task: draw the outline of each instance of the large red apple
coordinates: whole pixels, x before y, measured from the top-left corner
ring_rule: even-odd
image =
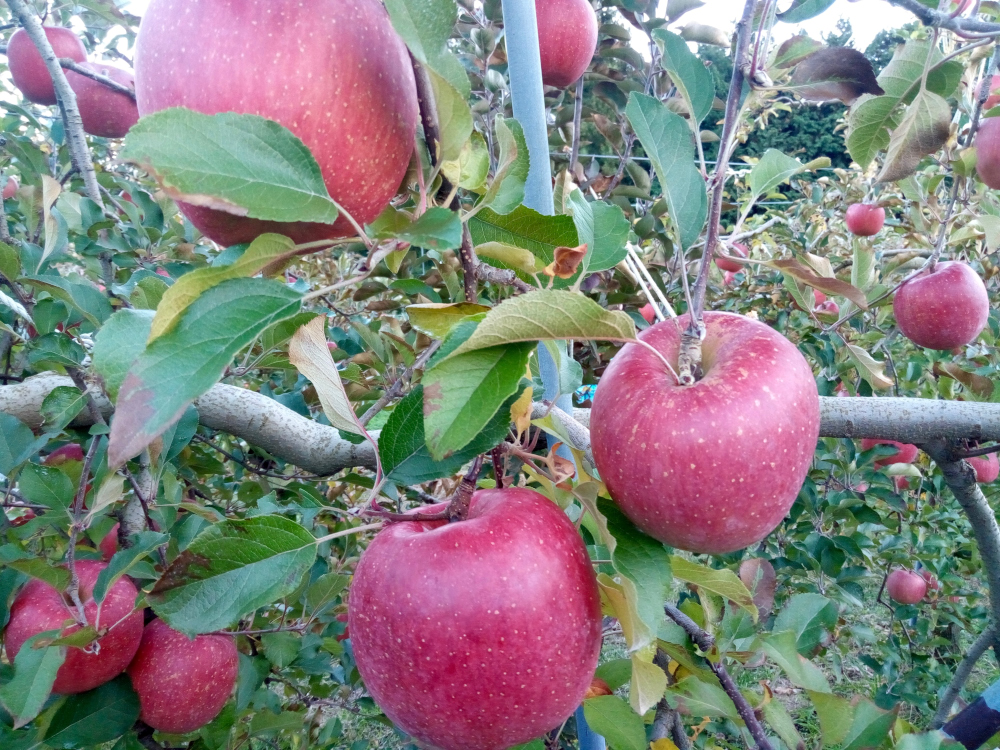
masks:
[[[989,187],[993,189],[1000,189],[1000,117],[990,117],[982,120],[975,139],[976,157],[977,155],[976,170],[981,180]]]
[[[49,105],[56,104],[57,100],[51,77],[40,54],[24,29],[18,29],[11,37],[7,47],[8,64],[14,84],[27,99],[36,103]],[[61,27],[44,27],[46,36],[58,58],[69,58],[79,63],[85,62],[87,58],[86,49],[74,32],[69,29]]]
[[[806,360],[786,338],[758,321],[728,313],[705,313],[707,334],[703,344],[704,376],[691,386],[680,386],[658,358],[642,346],[627,344],[614,358],[598,384],[591,416],[592,447],[600,474],[616,503],[642,531],[669,545],[694,552],[719,554],[741,549],[766,537],[784,518],[800,490],[815,451],[819,428],[819,399],[813,374]],[[680,334],[687,326],[686,318],[662,322],[640,334],[640,338],[663,354],[676,368]]]
[[[916,445],[903,443],[891,440],[864,438],[861,442],[861,447],[862,451],[869,451],[877,445],[891,445],[897,448],[896,452],[887,456],[877,459],[874,463],[874,467],[881,467],[893,464],[900,463],[910,464],[914,462],[918,456],[919,450]]]
[[[718,268],[725,272],[738,273],[746,270],[745,266],[733,260],[721,257],[716,257],[715,262]],[[733,243],[730,254],[744,258],[749,257],[749,249],[746,245],[739,243]]]
[[[872,204],[861,203],[852,205],[848,207],[845,217],[848,230],[854,235],[866,237],[875,235],[883,228],[885,217],[885,211],[882,207]]]
[[[142,721],[160,731],[176,734],[191,732],[212,721],[226,704],[236,684],[238,669],[238,653],[232,636],[219,634],[201,635],[191,639],[173,629],[157,618],[145,626],[140,647],[128,669],[132,684],[139,697]]]
[[[113,90],[101,83],[72,71],[67,71],[67,78],[77,97],[77,102],[85,132],[94,136],[109,138],[123,138],[139,118],[138,109],[135,101],[127,95]],[[103,63],[83,63],[85,67],[129,88],[134,88],[133,74],[124,68]]]
[[[75,564],[80,583],[79,594],[88,624],[107,633],[86,649],[68,647],[63,665],[59,668],[53,688],[53,693],[82,693],[103,684],[124,671],[138,649],[143,629],[143,613],[133,608],[138,591],[128,578],[120,578],[109,590],[98,612],[98,606],[92,598],[92,591],[99,574],[107,565],[99,561],[81,560]],[[61,629],[64,636],[80,630],[75,623],[64,629],[64,623],[74,621],[74,616],[60,592],[50,585],[36,579],[30,581],[19,593],[12,604],[5,639],[7,654],[12,661],[24,643],[37,633]]]
[[[889,597],[900,604],[915,604],[921,601],[927,593],[928,583],[920,574],[910,570],[897,569],[891,572],[887,578],[886,587]]]
[[[598,24],[596,15],[588,0],[535,0],[536,17],[537,21],[543,84],[556,87],[566,87],[572,85],[583,75],[593,58],[598,38]]]
[[[997,480],[1000,475],[1000,460],[995,453],[991,453],[984,456],[965,459],[974,469],[976,474],[976,481],[979,483],[991,483]]]
[[[559,726],[577,707],[591,683],[601,645],[601,617],[598,586],[583,542],[571,521],[555,504],[533,490],[515,489],[476,491],[467,521],[411,521],[393,524],[379,533],[360,558],[350,592],[349,627],[356,663],[370,694],[395,724],[421,741],[444,750],[499,750],[523,743]]]
[[[9,175],[0,196],[4,200],[12,198],[15,196],[19,188],[19,184],[17,178],[11,175]]]
[[[136,46],[136,84],[139,113],[145,115],[169,107],[182,106],[209,114],[232,112],[255,114],[279,122],[300,138],[315,156],[331,196],[361,224],[373,221],[397,192],[413,153],[418,107],[412,65],[406,48],[392,27],[379,0],[299,0],[291,3],[268,0],[151,0],[142,22]],[[180,203],[181,211],[206,235],[222,245],[249,242],[263,232],[282,232],[298,243],[355,233],[343,216],[333,225],[268,222],[249,219],[189,203]]]
[[[893,309],[900,331],[917,345],[936,350],[949,350],[973,342],[986,326],[989,314],[989,298],[983,281],[972,268],[962,262],[938,262],[932,274],[925,270],[896,290],[893,301]]]

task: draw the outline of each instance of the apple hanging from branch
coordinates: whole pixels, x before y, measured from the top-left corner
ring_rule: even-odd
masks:
[[[904,283],[896,292],[893,299],[893,309],[899,330],[909,339],[917,345],[936,350],[949,350],[963,346],[975,340],[985,327],[989,316],[989,298],[985,285],[977,273],[965,263],[955,261],[937,262],[932,270],[927,268],[914,278]]]
[[[123,138],[139,118],[137,104],[132,98],[101,83],[71,70],[66,70],[67,79],[77,96],[77,102],[85,132],[94,136],[109,138]],[[84,63],[83,66],[129,88],[134,86],[133,74],[124,68],[104,63]]]
[[[598,21],[593,8],[587,0],[535,0],[535,4],[543,84],[562,88],[572,85],[583,75],[592,60],[598,40]]]
[[[912,605],[922,601],[927,592],[928,581],[918,573],[911,570],[898,569],[891,572],[886,581],[886,589],[890,598],[898,603]]]
[[[7,47],[8,65],[14,84],[27,99],[38,104],[53,105],[58,102],[50,74],[39,52],[24,29],[18,29],[11,37]],[[87,59],[87,51],[77,35],[71,29],[60,27],[44,27],[45,35],[52,46],[57,58],[68,58],[79,63],[84,63]]]

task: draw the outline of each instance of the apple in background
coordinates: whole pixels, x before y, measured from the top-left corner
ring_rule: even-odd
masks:
[[[893,477],[894,484],[897,492],[901,492],[913,488],[911,477],[903,475],[898,475]]]
[[[99,574],[107,566],[100,561],[78,560],[75,564],[80,583],[79,592],[87,622],[101,630],[115,626],[97,641],[99,648],[95,653],[72,647],[67,648],[66,659],[58,671],[53,689],[54,693],[81,693],[99,686],[125,671],[139,647],[143,629],[143,613],[133,609],[138,591],[127,577],[122,577],[111,587],[100,608],[100,617],[91,593]],[[9,659],[13,661],[23,644],[34,635],[50,630],[59,630],[66,621],[74,618],[61,593],[47,583],[33,578],[17,595],[10,609],[10,617],[5,636],[5,645]],[[80,630],[75,624],[62,630],[64,636]]]
[[[14,84],[28,100],[39,104],[52,105],[58,103],[51,77],[40,54],[24,29],[18,29],[11,37],[7,47],[8,64]],[[69,58],[79,63],[85,62],[87,58],[86,49],[74,32],[69,29],[61,27],[44,27],[46,36],[58,58]]]
[[[161,620],[155,619],[145,627],[139,649],[127,670],[140,702],[142,721],[155,729],[172,734],[181,734],[193,731],[207,724],[218,715],[228,700],[236,684],[238,669],[238,652],[232,636],[219,634],[200,635],[192,640],[171,628]]]
[[[816,315],[822,318],[828,318],[834,320],[839,317],[840,311],[839,305],[833,300],[827,299],[815,306],[814,311]]]
[[[84,131],[93,136],[109,138],[123,138],[139,118],[137,104],[133,99],[83,75],[67,70],[67,78],[76,95]],[[134,88],[133,74],[124,68],[103,63],[84,63],[83,66],[129,88]]]
[[[629,343],[613,359],[597,387],[591,414],[592,448],[600,474],[617,506],[643,531],[668,545],[698,553],[721,554],[741,549],[766,537],[784,518],[800,490],[813,458],[819,431],[819,399],[812,370],[798,349],[780,334],[756,320],[728,313],[705,313],[707,333],[703,345],[704,377],[691,386],[679,386],[661,361],[645,348]],[[663,354],[676,368],[680,333],[689,324],[683,319],[663,322],[641,333],[639,337]]]
[[[716,266],[721,270],[727,272],[738,273],[745,270],[744,265],[732,260],[725,258],[716,256],[715,259]],[[733,243],[728,254],[744,258],[749,258],[749,249],[745,244],[739,243]]]
[[[849,206],[846,212],[845,218],[848,230],[853,234],[857,236],[867,237],[875,235],[883,228],[885,217],[885,209],[874,204],[860,203]]]
[[[316,158],[331,196],[362,225],[374,220],[397,192],[413,152],[419,105],[409,53],[392,26],[380,0],[300,0],[294,3],[263,0],[152,0],[143,18],[136,44],[136,86],[139,114],[144,115],[180,105],[207,114],[231,112],[255,114],[281,123],[301,139]],[[205,235],[224,246],[251,241],[264,232],[282,233],[299,243],[354,234],[354,229],[343,216],[333,225],[252,220],[202,206],[181,202],[178,207]]]
[[[43,464],[49,466],[59,466],[70,461],[77,461],[82,462],[85,458],[82,446],[76,443],[69,443],[58,448],[47,455],[43,460]]]
[[[982,120],[975,137],[975,145],[977,158],[976,169],[981,180],[989,187],[993,189],[1000,189],[1000,117],[989,117]]]
[[[509,747],[529,741],[558,726],[573,712],[592,683],[601,643],[602,619],[597,583],[583,542],[570,519],[551,501],[530,489],[512,489],[475,491],[466,521],[406,521],[385,527],[363,553],[355,572],[350,594],[349,625],[355,660],[369,692],[393,723],[422,742],[446,750]]]
[[[877,459],[874,463],[874,467],[881,467],[897,463],[913,463],[917,458],[919,451],[916,445],[910,444],[905,444],[896,441],[880,439],[865,438],[861,440],[861,450],[864,451],[870,450],[877,445],[891,445],[897,448],[897,452]]]
[[[735,285],[736,281],[736,276],[737,274],[731,271],[726,271],[724,274],[724,285],[729,286]]]
[[[937,350],[949,350],[973,342],[986,326],[989,314],[989,297],[983,281],[973,269],[963,262],[938,262],[932,274],[925,270],[899,288],[894,295],[893,308],[897,324],[903,335],[919,346]]]
[[[980,96],[984,86],[989,86],[989,93],[983,107],[983,113],[1000,104],[1000,75],[993,75],[988,81],[986,79],[980,84],[979,91]]]
[[[920,569],[919,574],[926,582],[929,591],[939,591],[941,588],[941,584],[936,575],[929,570],[925,569]]]
[[[996,453],[991,453],[984,456],[964,459],[974,468],[976,475],[976,481],[979,483],[991,483],[997,480],[1000,475],[1000,461]]]
[[[592,59],[596,49],[598,37],[598,20],[589,0],[535,0],[542,78],[545,85],[563,88],[572,85],[584,74]]]
[[[646,322],[650,324],[654,323],[655,317],[655,312],[652,303],[648,303],[640,309],[639,313]]]
[[[25,525],[37,517],[33,510],[27,509],[22,515],[8,520],[11,527],[19,527]]]
[[[889,597],[900,604],[916,604],[922,600],[927,593],[928,583],[921,575],[911,570],[896,569],[890,573],[886,582],[886,587]]]
[[[118,532],[121,524],[116,523],[100,542],[99,549],[105,562],[109,562],[119,548],[118,539]]]
[[[2,199],[5,200],[13,198],[16,194],[20,186],[15,176],[8,176],[7,181],[4,186],[2,192]]]

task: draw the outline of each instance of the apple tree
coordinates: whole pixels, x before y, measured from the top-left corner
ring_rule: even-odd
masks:
[[[861,53],[794,33],[794,26],[827,10],[830,0],[747,0],[733,34],[688,19],[701,0],[356,0],[150,0],[140,19],[109,0],[4,0],[0,107],[0,535],[0,746],[6,749],[471,748],[850,748],[979,748],[1000,731],[1000,703],[985,653],[1000,659],[1000,532],[993,509],[1000,445],[996,296],[1000,239],[1000,20],[993,4],[892,0],[919,20],[878,76]],[[741,156],[740,144],[784,110],[841,101],[850,170],[803,152]],[[692,45],[727,49],[734,67],[725,102]]]

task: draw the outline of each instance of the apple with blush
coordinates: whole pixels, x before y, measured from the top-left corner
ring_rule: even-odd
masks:
[[[351,587],[348,625],[357,666],[368,691],[389,718],[420,742],[443,750],[500,749],[524,743],[559,726],[573,713],[591,685],[601,645],[602,622],[599,591],[584,542],[566,514],[550,500],[528,488],[478,490],[472,495],[468,517],[462,521],[419,520],[420,516],[384,527],[361,555]],[[429,506],[431,514],[444,506]]]
[[[916,445],[910,444],[906,444],[896,441],[881,439],[864,438],[861,442],[861,451],[867,451],[872,449],[878,445],[891,445],[897,448],[896,452],[879,458],[873,463],[876,468],[898,463],[903,464],[910,464],[914,462],[918,456],[919,450]]]
[[[744,265],[736,261],[723,257],[715,256],[715,262],[717,267],[724,272],[738,273],[746,270]],[[733,243],[729,249],[729,255],[745,258],[749,258],[749,249],[745,244],[739,243]]]
[[[976,172],[985,185],[993,189],[1000,189],[1000,117],[988,117],[982,119],[975,137],[976,161]]]
[[[24,29],[20,27],[11,37],[7,46],[8,65],[14,84],[27,99],[38,104],[53,105],[58,102],[50,74],[41,55]],[[46,36],[57,58],[68,58],[78,63],[84,63],[87,59],[87,52],[82,42],[72,30],[62,27],[43,27]]]
[[[17,193],[20,187],[17,178],[12,175],[8,177],[0,195],[4,201],[13,198]]]
[[[564,88],[574,84],[586,71],[595,53],[598,39],[598,20],[593,8],[588,0],[535,0],[535,7],[543,84],[550,86]]]
[[[983,105],[983,113],[1000,104],[1000,75],[994,75],[988,79],[984,79],[979,88],[979,96],[982,96],[983,88],[988,86],[987,97]]]
[[[648,303],[639,309],[639,313],[646,322],[650,324],[654,323],[655,317],[655,311],[651,303]]]
[[[123,138],[140,117],[135,99],[81,74],[68,70],[66,73],[67,79],[77,96],[77,102],[82,121],[84,131],[90,135],[108,138]],[[83,63],[82,67],[104,76],[128,88],[134,88],[134,78],[132,73],[124,68],[106,63]]]
[[[704,315],[703,376],[692,385],[679,385],[662,360],[642,345],[628,344],[616,354],[598,384],[591,413],[592,448],[600,475],[617,505],[644,532],[671,546],[698,553],[725,554],[761,541],[783,520],[798,494],[813,459],[819,430],[819,399],[812,369],[795,346],[775,330],[749,317],[710,311]],[[676,370],[681,331],[688,326],[687,316],[655,325],[640,334],[640,338],[664,357]]]
[[[975,457],[964,459],[974,468],[976,475],[976,481],[981,484],[987,484],[996,481],[1000,475],[1000,461],[996,453],[991,453],[984,456]]]
[[[874,204],[860,203],[849,206],[845,215],[845,220],[849,231],[856,236],[867,237],[876,235],[883,228],[885,217],[885,209]]]
[[[933,271],[926,269],[902,285],[894,294],[893,309],[900,332],[918,346],[945,351],[968,344],[975,340],[986,326],[990,310],[987,290],[980,276],[967,264],[955,261],[946,261],[935,264]]]
[[[911,605],[916,604],[923,600],[927,592],[928,586],[927,580],[920,574],[911,570],[898,569],[891,572],[886,581],[886,589],[890,598],[898,603]]]

